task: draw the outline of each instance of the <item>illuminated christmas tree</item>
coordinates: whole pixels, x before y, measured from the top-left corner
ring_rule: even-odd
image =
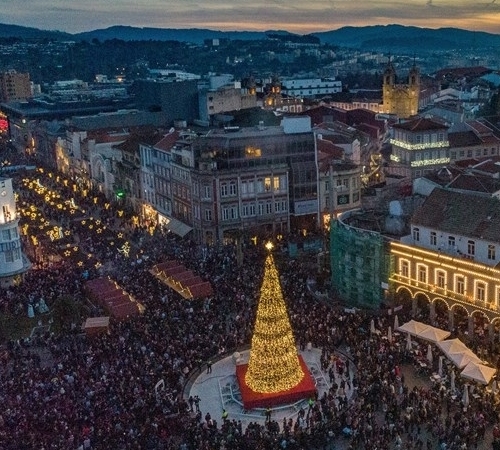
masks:
[[[278,274],[271,251],[265,261],[264,277],[260,291],[260,296],[253,336],[248,367],[245,377],[245,384],[255,392],[262,393],[273,393],[288,390],[298,385],[304,377],[304,373],[299,361],[297,350],[281,288]]]

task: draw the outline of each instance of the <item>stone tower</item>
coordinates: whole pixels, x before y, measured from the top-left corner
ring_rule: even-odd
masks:
[[[396,82],[396,71],[390,59],[384,72],[383,79],[383,113],[388,114],[393,114],[400,118],[408,118],[417,114],[418,112],[420,88],[420,76],[419,71],[415,63],[409,72],[407,84],[401,84]]]

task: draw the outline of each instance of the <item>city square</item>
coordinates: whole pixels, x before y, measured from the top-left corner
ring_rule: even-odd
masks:
[[[67,228],[79,234],[79,243],[86,246],[82,253],[75,251],[73,243],[44,249],[53,255],[37,260],[21,289],[2,301],[4,311],[15,311],[19,304],[32,305],[38,332],[8,344],[3,369],[4,405],[1,442],[6,449],[42,442],[50,448],[77,448],[111,446],[127,448],[252,448],[366,448],[400,448],[400,442],[410,448],[437,448],[438,443],[447,442],[450,448],[490,448],[497,421],[495,386],[462,378],[453,363],[444,359],[438,346],[418,337],[418,329],[403,331],[411,310],[397,309],[397,315],[380,314],[329,304],[309,288],[309,266],[276,254],[280,282],[272,287],[283,291],[298,350],[314,380],[317,395],[270,407],[244,409],[236,377],[237,365],[248,363],[255,311],[261,297],[264,258],[268,250],[254,245],[244,249],[245,265],[237,265],[235,249],[231,245],[202,250],[170,233],[157,235],[98,200],[80,198],[72,191],[73,201],[68,209],[46,206],[43,212],[52,218],[46,229],[53,230],[54,223],[66,224],[77,204],[86,218],[78,217],[77,226]],[[113,279],[113,290],[124,292],[142,306],[131,315],[113,317],[110,323],[82,334],[82,323],[67,324],[61,335],[51,332],[51,313],[40,309],[40,298],[56,311],[55,300],[60,292],[69,292],[90,308],[89,315],[98,317],[112,311],[96,303],[85,288],[87,282],[100,278]],[[151,272],[150,267],[168,258],[170,254],[211,282],[215,289],[211,299],[187,299]],[[65,185],[64,180],[38,170],[34,186],[26,182],[19,198],[45,199],[46,191],[33,195],[31,190]],[[105,224],[110,225],[109,238],[101,240]],[[58,419],[55,428],[46,427],[50,416]],[[97,288],[101,295],[110,288]],[[33,213],[34,206],[24,205]],[[28,314],[24,307],[18,314]]]
[[[118,26],[76,34],[0,24],[0,450],[500,450],[500,106],[499,35],[451,28],[432,29],[392,24],[396,10],[424,23],[454,22],[497,29],[500,5],[402,4],[388,2],[372,17],[374,4],[344,5],[318,2],[296,7],[287,4],[179,4],[172,8],[141,1],[125,6],[118,2],[55,7],[56,0],[46,0],[45,8],[6,8],[9,17],[36,17],[37,25],[50,17],[63,27],[90,12],[96,24],[124,10],[138,20],[183,20],[246,26],[262,16],[254,31],[219,31],[195,28],[165,29]],[[383,26],[350,27],[304,35],[278,31],[261,31],[293,15],[301,20],[286,24],[302,31],[328,26],[341,9],[392,23]]]

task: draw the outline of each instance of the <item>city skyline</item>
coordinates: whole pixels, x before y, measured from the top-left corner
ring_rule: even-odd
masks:
[[[180,2],[153,0],[118,0],[114,1],[90,0],[84,3],[76,0],[39,0],[34,4],[28,0],[0,0],[2,8],[2,23],[75,33],[121,25],[139,27],[170,28],[203,28],[226,31],[262,31],[279,29],[301,34],[333,30],[346,26],[359,26],[397,24],[427,28],[442,28],[451,27],[500,34],[500,1],[494,0],[475,1],[429,0],[379,0],[357,3],[344,0],[322,0],[306,3],[295,0],[278,0],[246,2],[242,0],[201,2],[194,0],[184,0]]]

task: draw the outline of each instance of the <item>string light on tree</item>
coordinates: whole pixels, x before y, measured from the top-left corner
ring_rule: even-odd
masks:
[[[304,376],[299,360],[295,342],[281,288],[278,274],[271,251],[274,246],[269,242],[265,245],[269,252],[266,258],[264,276],[260,291],[260,296],[253,336],[248,367],[245,377],[246,384],[254,391],[260,393],[273,393],[288,390],[298,385]]]

